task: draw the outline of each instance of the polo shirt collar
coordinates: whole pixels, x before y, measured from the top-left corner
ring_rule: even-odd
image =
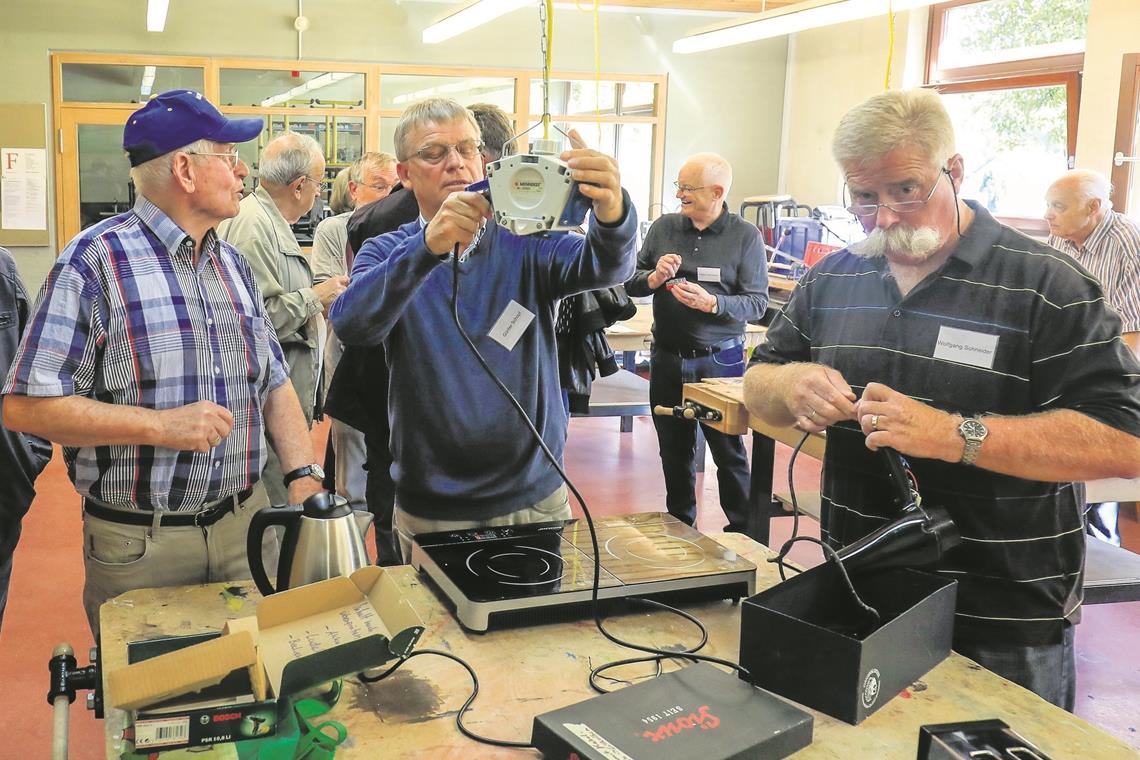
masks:
[[[724,230],[728,222],[729,211],[726,203],[722,203],[722,212],[713,223],[703,230],[699,231],[702,234],[719,234]],[[686,231],[696,233],[698,231],[690,218],[681,214]]]
[[[965,200],[966,205],[975,213],[974,220],[964,232],[950,257],[950,261],[961,261],[968,268],[972,268],[982,263],[1001,236],[1001,225],[985,208],[975,201]]]
[[[144,195],[139,195],[133,210],[146,227],[150,229],[171,256],[177,255],[187,245],[186,251],[193,251],[193,241],[190,236],[161,209],[151,202]],[[212,254],[218,245],[216,231],[212,229],[207,232],[203,242],[203,253]]]

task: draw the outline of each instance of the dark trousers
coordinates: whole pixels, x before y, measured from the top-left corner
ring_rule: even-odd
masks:
[[[1032,646],[993,644],[955,644],[954,649],[961,654],[973,660],[989,670],[1035,693],[1045,700],[1070,712],[1074,709],[1076,689],[1074,627],[1070,625],[1065,628],[1062,641],[1056,644]]]
[[[669,513],[690,525],[696,521],[695,463],[696,421],[653,415],[657,435],[666,489],[666,506]],[[654,347],[651,357],[650,405],[676,406],[682,402],[683,384],[714,377],[740,377],[744,369],[743,344],[719,350],[707,356],[691,359]],[[725,435],[704,425],[702,430],[716,465],[720,503],[729,521],[725,531],[743,532],[747,523],[749,483],[749,469],[745,448],[740,436]]]
[[[390,469],[392,461],[389,445],[387,439],[378,441],[372,436],[366,434],[365,439],[367,453],[365,467],[367,471],[366,498],[368,509],[374,516],[374,528],[377,546],[377,564],[383,566],[399,565],[404,563],[400,555],[398,543],[393,525],[393,515],[395,496],[395,486]]]
[[[17,518],[13,525],[10,525],[7,531],[1,530],[0,541],[0,628],[2,625],[7,600],[10,580],[13,567],[14,552],[21,532],[21,522]]]

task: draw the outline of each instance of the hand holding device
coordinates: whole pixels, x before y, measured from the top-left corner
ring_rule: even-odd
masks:
[[[649,275],[647,283],[651,289],[658,289],[663,283],[669,285],[678,279],[677,274],[682,263],[682,259],[680,255],[673,252],[665,254],[658,259],[655,270]]]

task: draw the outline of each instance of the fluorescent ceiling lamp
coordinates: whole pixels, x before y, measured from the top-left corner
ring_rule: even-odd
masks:
[[[422,32],[422,40],[426,45],[439,43],[489,22],[505,14],[523,7],[536,5],[536,0],[474,0],[464,6],[436,20]]]
[[[356,74],[349,72],[326,72],[284,92],[266,99],[259,104],[263,107],[271,107],[295,99],[302,98],[305,94],[332,85]]]
[[[501,78],[470,78],[418,90],[409,93],[398,95],[393,98],[393,104],[398,105],[408,104],[432,97],[454,96],[460,94],[473,95],[481,95],[513,87],[513,83],[509,80],[505,81]]]
[[[844,0],[806,0],[806,1],[752,16],[745,20],[702,28],[674,42],[672,49],[673,53],[688,54],[786,35],[814,28],[853,21],[931,5],[937,0]]]
[[[164,31],[168,10],[169,0],[148,0],[147,15],[147,30],[151,32],[160,32]]]

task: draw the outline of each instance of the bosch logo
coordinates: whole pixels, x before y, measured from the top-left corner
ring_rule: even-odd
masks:
[[[880,692],[881,682],[881,673],[876,669],[871,669],[864,680],[861,692],[861,699],[863,707],[868,709],[872,707],[876,702]]]

